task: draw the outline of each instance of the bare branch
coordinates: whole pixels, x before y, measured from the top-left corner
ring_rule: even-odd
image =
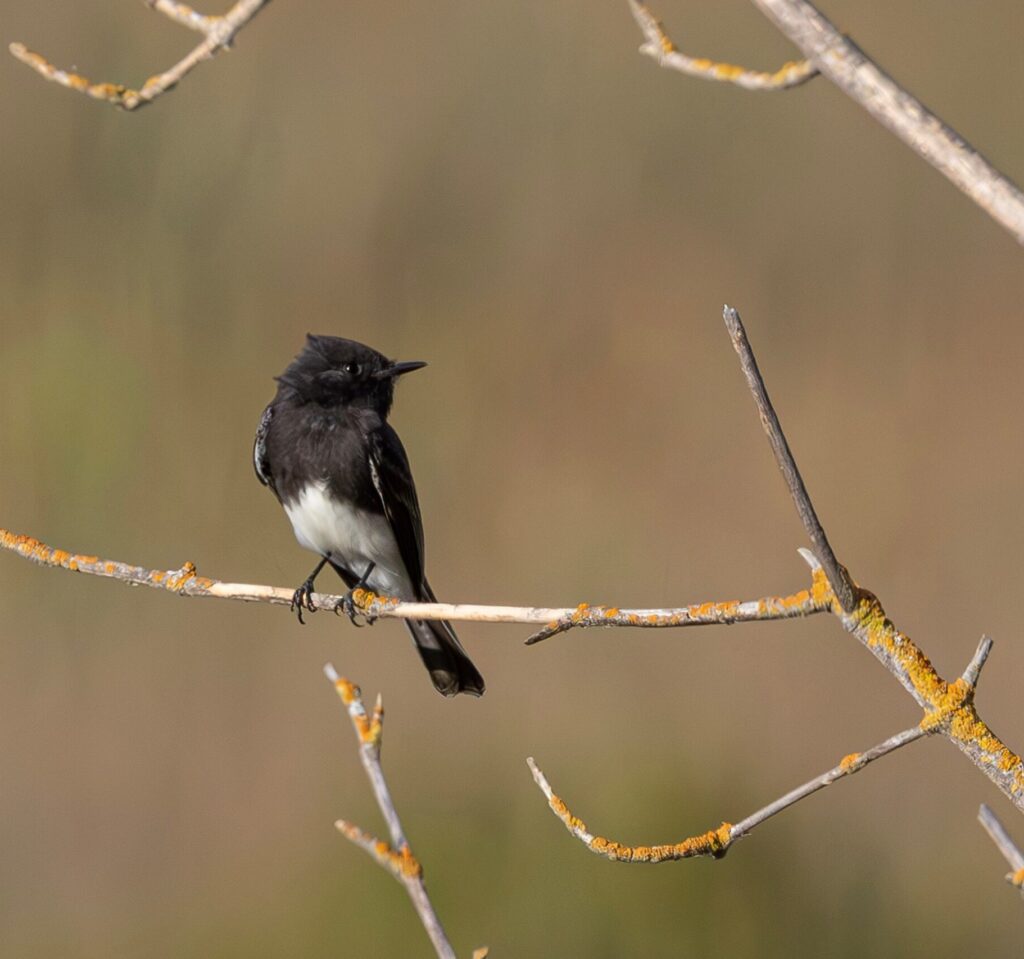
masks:
[[[629,846],[592,834],[584,822],[573,814],[563,800],[554,793],[547,780],[532,758],[527,761],[535,781],[547,798],[550,808],[572,834],[592,851],[613,861],[654,863],[702,856],[723,857],[735,841],[745,837],[763,822],[803,799],[845,777],[856,773],[872,762],[933,732],[920,726],[915,726],[896,735],[864,752],[847,755],[836,766],[764,807],[736,824],[724,822],[716,829],[670,844],[647,846]]]
[[[10,53],[46,79],[128,111],[133,111],[151,102],[174,87],[201,62],[212,58],[222,50],[229,48],[236,35],[271,0],[238,0],[224,16],[205,16],[174,0],[143,0],[147,5],[162,13],[175,22],[203,34],[204,38],[192,51],[167,71],[152,76],[137,90],[115,83],[94,83],[83,76],[56,67],[43,56],[30,50],[23,43],[12,43],[9,47]]]
[[[532,759],[527,759],[535,780],[547,798],[550,806],[571,833],[593,851],[616,861],[655,862],[704,855],[723,856],[733,841],[783,809],[882,756],[926,735],[939,734],[957,746],[1019,809],[1024,810],[1024,764],[980,718],[974,704],[976,684],[993,646],[991,638],[983,637],[960,679],[951,684],[943,680],[918,646],[889,620],[876,596],[856,586],[846,570],[837,562],[816,514],[774,410],[738,313],[727,306],[723,316],[777,460],[800,516],[817,552],[799,550],[812,569],[814,609],[827,608],[895,676],[925,712],[919,725],[893,737],[865,753],[848,756],[838,766],[814,780],[804,784],[736,825],[728,824],[674,844],[632,847],[592,834],[555,793]],[[846,603],[841,598],[840,589],[848,590]],[[823,575],[823,559],[831,565]]]
[[[175,22],[190,29],[206,34],[210,33],[219,18],[200,14],[192,8],[175,0],[142,0],[146,5],[155,10],[162,13]]]
[[[733,346],[740,358],[741,366],[757,406],[761,422],[770,442],[777,464],[786,482],[801,520],[843,610],[848,612],[853,609],[856,598],[856,589],[847,571],[838,561],[818,518],[772,404],[738,312],[726,305],[723,315]]]
[[[976,686],[980,673],[986,662],[993,646],[993,642],[991,638],[983,635],[974,656],[962,675],[963,681],[972,689]]]
[[[364,850],[403,884],[440,959],[455,959],[456,954],[447,937],[426,891],[422,868],[409,847],[380,765],[380,753],[384,712],[379,695],[372,717],[366,713],[359,687],[339,676],[332,665],[328,664],[323,670],[347,708],[359,745],[359,755],[379,807],[387,824],[391,840],[390,844],[377,839],[353,824],[340,820],[334,825],[344,836]],[[474,956],[486,956],[486,950],[476,950]]]
[[[890,77],[850,39],[844,35],[807,0],[751,0],[805,54],[810,72],[803,81],[819,71],[949,180],[1024,245],[1024,193],[960,135]],[[702,76],[701,72],[683,68],[673,55],[675,48],[640,0],[627,0],[647,40],[640,50],[661,64]],[[785,88],[786,83],[776,82],[770,88]],[[765,88],[749,83],[740,83],[752,89]]]
[[[807,61],[788,62],[773,73],[750,70],[736,65],[688,56],[680,51],[666,34],[661,24],[650,12],[645,5],[635,0],[628,0],[632,13],[646,41],[640,47],[640,53],[651,57],[658,65],[702,79],[731,83],[749,90],[786,90],[803,84],[817,76],[818,70]]]
[[[832,596],[823,575],[812,574],[812,587],[789,596],[761,598],[757,600],[704,603],[668,609],[630,609],[582,604],[574,608],[548,608],[405,602],[356,589],[352,598],[367,619],[386,618],[515,623],[546,626],[527,641],[531,643],[574,627],[621,627],[666,628],[786,619],[828,611]],[[110,578],[135,586],[149,586],[185,596],[238,600],[290,606],[295,589],[251,584],[227,583],[197,575],[195,564],[188,562],[176,570],[154,570],[88,555],[75,554],[49,547],[36,539],[0,529],[0,547],[41,565]],[[342,601],[342,596],[316,593],[313,598],[315,608],[333,610]]]
[[[978,817],[979,821],[1010,866],[1011,872],[1006,875],[1006,880],[1021,892],[1024,898],[1024,854],[1011,838],[996,815],[986,804],[981,804]]]

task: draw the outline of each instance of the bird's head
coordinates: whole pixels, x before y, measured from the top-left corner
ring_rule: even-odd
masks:
[[[395,381],[400,375],[426,366],[425,362],[418,361],[404,362],[392,361],[374,349],[352,340],[332,336],[308,334],[306,345],[289,366],[277,379],[283,388],[291,391],[300,402],[313,402],[326,407],[350,405],[371,409],[386,417],[392,403]]]

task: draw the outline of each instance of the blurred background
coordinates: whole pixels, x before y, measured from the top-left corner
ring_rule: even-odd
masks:
[[[663,72],[636,52],[640,38],[624,2],[411,3],[272,3],[240,36],[236,46],[144,112],[129,116],[42,81],[7,55],[0,57],[0,305],[0,525],[68,549],[165,569],[190,561],[214,578],[295,587],[312,567],[276,502],[251,474],[251,436],[278,374],[312,331],[352,337],[430,368],[401,383],[393,419],[410,452],[425,513],[430,578],[442,599],[506,604],[659,606],[794,591],[808,580],[796,550],[806,540],[775,467],[719,316],[725,301],[740,309],[805,477],[839,556],[949,677],[960,673],[984,631],[997,641],[978,699],[984,716],[1010,745],[1023,746],[1018,563],[1024,528],[1021,500],[1022,251],[1009,236],[824,80],[785,95],[756,95]],[[348,723],[320,668],[327,661],[386,702],[385,769],[438,909],[460,954],[489,943],[493,956],[1002,956],[1020,949],[1020,903],[1002,880],[1006,865],[974,820],[988,800],[1022,841],[1021,820],[982,776],[944,742],[922,742],[783,814],[721,860],[626,866],[592,856],[551,816],[523,761],[534,754],[556,788],[595,831],[628,843],[670,842],[739,817],[919,719],[913,701],[832,619],[676,632],[580,632],[525,649],[525,627],[459,627],[489,686],[482,701],[437,697],[397,622],[359,631],[326,614],[301,627],[282,609],[190,600],[38,567],[0,555],[0,954],[22,958],[429,956],[429,945],[400,887],[332,829],[339,815],[383,833]],[[1024,8],[1012,0],[972,4],[829,0],[826,13],[1019,184],[1024,178],[1020,67]],[[137,84],[188,51],[196,38],[132,0],[0,0],[4,44],[17,39],[93,79]],[[655,10],[686,51],[768,69],[795,53],[746,0],[661,0]]]

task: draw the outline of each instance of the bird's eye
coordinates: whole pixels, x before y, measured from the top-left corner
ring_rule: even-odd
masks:
[[[357,375],[361,369],[357,363],[346,363],[343,367],[343,371],[348,374],[353,375]]]

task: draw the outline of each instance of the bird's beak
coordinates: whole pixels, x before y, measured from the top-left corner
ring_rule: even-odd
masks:
[[[427,363],[423,361],[407,361],[403,362],[396,362],[376,374],[376,378],[381,379],[388,378],[392,378],[426,367]]]

